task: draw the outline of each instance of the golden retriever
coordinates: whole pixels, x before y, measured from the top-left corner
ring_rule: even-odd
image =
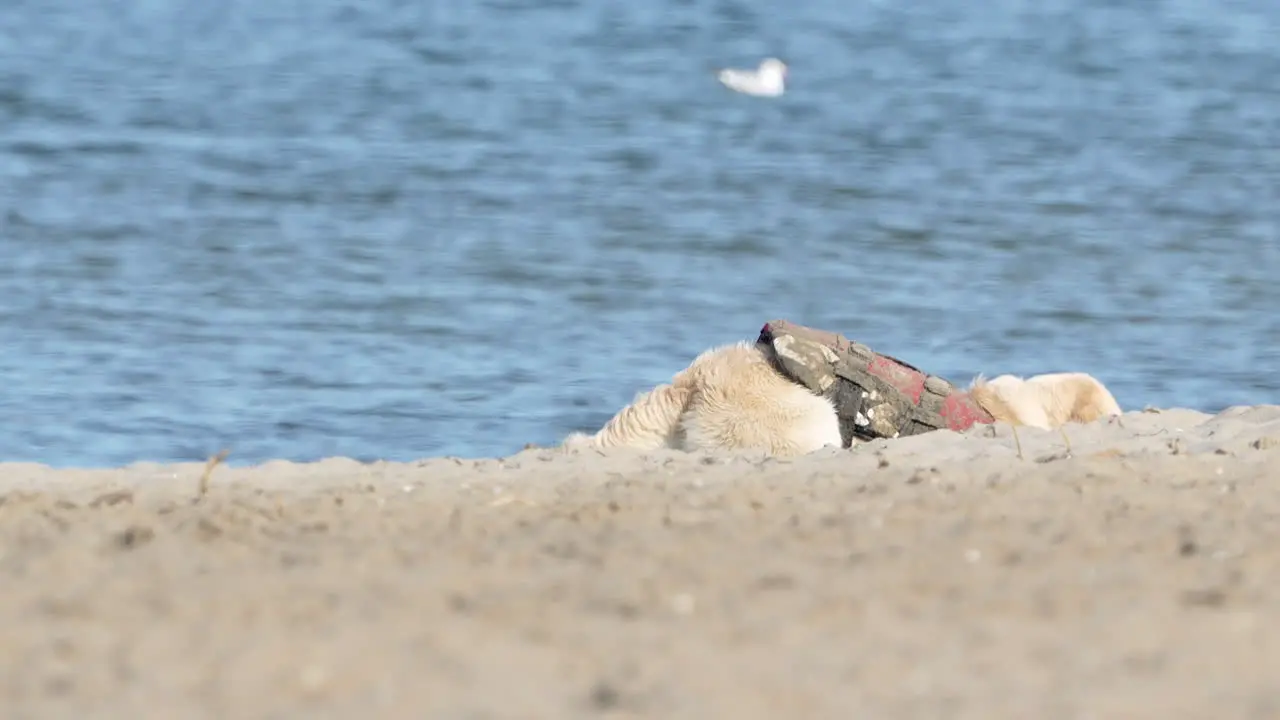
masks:
[[[836,409],[831,402],[781,374],[771,360],[768,344],[742,342],[706,350],[667,383],[640,394],[594,434],[572,433],[562,446],[607,448],[760,451],[779,456],[803,455],[828,446],[843,447]],[[997,422],[1047,429],[1061,428],[1067,422],[1086,423],[1123,413],[1112,395],[1102,383],[1086,373],[1060,373],[1021,378],[1005,375],[990,380],[976,379],[967,392]]]

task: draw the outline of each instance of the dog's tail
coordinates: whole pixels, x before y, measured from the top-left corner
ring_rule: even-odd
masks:
[[[623,447],[648,450],[679,446],[680,419],[685,411],[692,393],[692,388],[683,384],[676,385],[664,384],[637,395],[633,402],[621,410],[599,431],[593,435],[574,433],[568,436],[562,445],[567,448],[596,447],[600,448]]]

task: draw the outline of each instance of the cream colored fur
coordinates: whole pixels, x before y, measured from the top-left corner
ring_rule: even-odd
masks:
[[[594,434],[573,433],[564,442],[565,447],[708,450],[758,450],[781,456],[806,454],[830,445],[842,447],[837,415],[831,403],[782,375],[770,362],[769,347],[745,342],[709,349],[667,383],[640,394]],[[1122,412],[1109,391],[1100,382],[1083,372],[1038,375],[1025,379],[1006,375],[987,381],[979,377],[970,388],[973,398],[998,421],[1046,429],[1057,428],[1068,422],[1089,422]]]
[[[690,450],[762,450],[774,455],[800,455],[831,445],[842,446],[836,412],[831,403],[781,375],[757,346],[744,342],[707,350],[668,383],[641,394],[594,435],[572,434],[566,441],[567,446],[626,447],[641,449],[672,448]]]
[[[969,390],[974,399],[999,422],[1045,429],[1058,428],[1069,422],[1090,423],[1106,417],[1122,415],[1122,410],[1108,389],[1097,379],[1085,373],[1057,373],[1033,376],[1026,379],[1004,374],[987,382],[979,377]]]

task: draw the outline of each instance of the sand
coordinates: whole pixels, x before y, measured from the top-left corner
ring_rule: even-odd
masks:
[[[505,459],[363,464],[348,460],[218,467],[199,498],[200,464],[81,471],[12,464],[0,466],[0,623],[0,706],[6,719],[27,718],[976,718],[1260,718],[1280,715],[1280,406],[1257,406],[1210,415],[1184,410],[1131,412],[1119,423],[1070,426],[1071,457],[1058,433],[1023,430],[1020,461],[1007,426],[931,434],[787,460],[745,456],[531,449]]]

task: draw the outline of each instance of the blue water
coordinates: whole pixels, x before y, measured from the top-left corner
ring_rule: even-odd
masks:
[[[994,0],[989,3],[729,0],[424,2],[73,2],[9,2],[0,20],[0,456],[76,467],[200,459],[226,446],[235,460],[501,455],[601,423],[639,390],[666,379],[707,346],[751,337],[776,316],[842,333],[945,377],[1080,370],[1102,377],[1126,408],[1280,403],[1280,4],[1270,0]],[[730,94],[713,80],[718,65],[751,66],[771,54],[791,65],[789,94],[773,101]]]

